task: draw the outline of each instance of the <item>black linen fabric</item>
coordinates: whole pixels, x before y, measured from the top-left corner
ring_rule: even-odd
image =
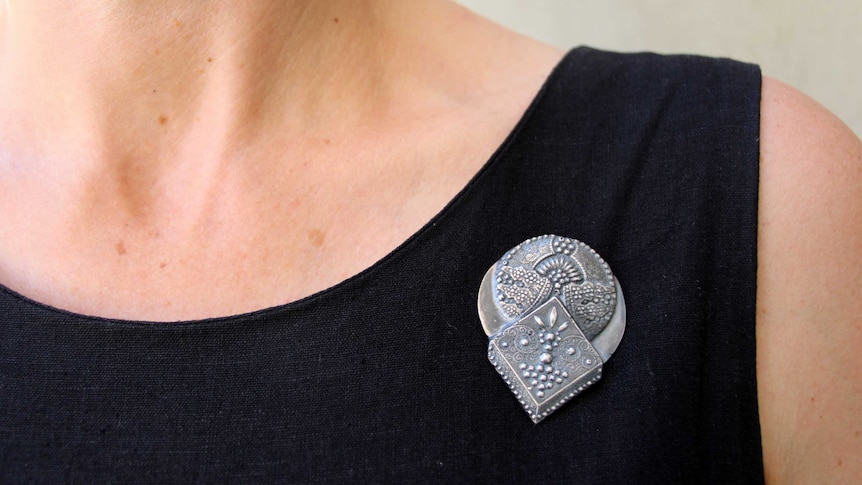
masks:
[[[581,47],[566,55],[509,138],[475,178],[443,211],[403,245],[363,273],[302,301],[239,316],[179,323],[147,323],[94,318],[47,307],[4,288],[0,291],[0,482],[190,482],[279,480],[285,482],[374,482],[755,483],[763,481],[755,374],[755,293],[760,75],[756,66],[703,57],[608,53]],[[531,237],[549,233],[576,238],[592,246],[608,262],[622,286],[628,309],[627,332],[598,383],[534,426],[487,359],[487,343],[476,312],[477,291],[485,271],[510,248]]]

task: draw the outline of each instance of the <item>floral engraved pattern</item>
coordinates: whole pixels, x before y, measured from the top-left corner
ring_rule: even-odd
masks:
[[[553,235],[544,235],[529,239],[509,250],[486,274],[479,292],[479,311],[485,331],[489,335],[488,358],[532,420],[537,423],[601,378],[604,361],[615,349],[625,327],[625,308],[618,285],[607,263],[589,246],[577,240]]]
[[[579,329],[558,298],[552,298],[514,324],[506,328],[493,338],[489,344],[489,358],[534,421],[540,420],[579,392],[601,378],[602,359]]]
[[[547,299],[551,292],[551,283],[536,272],[522,267],[515,267],[505,266],[497,276],[497,301],[505,313],[510,317],[516,317],[530,310],[537,304]]]
[[[525,266],[532,267],[539,261],[549,256],[554,254],[554,250],[551,245],[546,244],[532,245],[524,251],[517,260],[517,264]]]
[[[575,320],[587,338],[592,339],[605,327],[612,317],[616,302],[615,288],[590,282],[579,285],[569,285],[564,288],[564,295],[569,308],[573,310]]]
[[[524,386],[539,401],[549,398],[557,389],[563,387],[571,375],[582,375],[601,361],[587,339],[573,324],[557,298],[551,301],[517,324],[505,329],[495,340],[503,358],[517,368]]]
[[[563,254],[557,254],[541,261],[536,267],[536,272],[541,275],[549,279],[555,290],[559,290],[564,286],[572,283],[581,284],[584,280],[583,272],[575,260],[568,256]]]
[[[588,340],[595,338],[611,320],[616,306],[616,284],[608,266],[595,251],[580,241],[564,237],[547,235],[528,240],[509,251],[498,263],[495,273],[495,302],[504,315],[513,319],[523,316],[552,297],[558,297]]]
[[[562,350],[559,354],[559,361],[575,369],[575,372],[582,373],[595,366],[596,360],[591,351],[591,345],[584,339],[569,337],[562,341],[560,346]]]
[[[506,354],[513,362],[523,362],[530,358],[535,353],[538,348],[538,340],[535,336],[535,332],[528,327],[516,325],[505,330],[498,339],[498,345],[504,354]]]

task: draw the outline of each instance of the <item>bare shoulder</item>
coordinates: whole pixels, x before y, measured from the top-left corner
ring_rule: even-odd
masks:
[[[757,305],[758,385],[766,480],[778,483],[850,483],[862,476],[862,364],[862,143],[848,128],[824,108],[796,90],[777,81],[764,78],[761,127],[761,167]]]

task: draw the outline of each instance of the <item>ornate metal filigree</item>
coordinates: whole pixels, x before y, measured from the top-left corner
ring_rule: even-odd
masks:
[[[603,365],[617,347],[625,328],[625,307],[619,286],[606,263],[586,244],[570,238],[548,235],[528,240],[509,251],[487,272],[479,292],[479,311],[485,331],[490,336],[488,357],[534,422],[539,422],[574,396],[600,379]]]

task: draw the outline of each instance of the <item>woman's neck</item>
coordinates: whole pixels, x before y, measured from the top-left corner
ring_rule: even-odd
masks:
[[[162,320],[233,314],[296,299],[332,285],[378,261],[438,212],[481,166],[515,124],[561,53],[489,24],[446,0],[170,1],[112,1],[0,0],[0,214],[4,214],[0,253],[0,282],[49,304],[89,314]]]
[[[504,31],[446,0],[263,0],[251,2],[168,0],[137,1],[89,0],[56,1],[0,0],[0,182],[10,183],[12,170],[19,171],[17,186],[49,186],[53,201],[65,197],[62,208],[85,206],[100,217],[112,209],[116,218],[190,225],[206,217],[229,189],[241,193],[247,183],[277,172],[303,173],[308,179],[291,178],[294,192],[329,177],[332,173],[391,172],[394,164],[420,164],[419,157],[395,153],[393,147],[410,137],[443,136],[440,129],[429,132],[426,126],[452,127],[479,113],[498,138],[506,129],[556,60],[559,53]],[[487,121],[501,111],[508,112],[498,127]],[[98,194],[98,203],[83,202]]]
[[[110,151],[114,142],[127,147],[130,140],[148,139],[148,145],[171,144],[192,134],[196,126],[210,138],[231,142],[261,131],[261,123],[290,119],[304,127],[336,120],[345,123],[380,105],[390,95],[385,83],[397,61],[398,24],[406,22],[400,2],[381,0],[281,0],[246,2],[212,1],[112,1],[32,2],[11,0],[2,4],[2,57],[0,63],[3,99],[26,107],[36,126],[50,128],[51,132],[101,134],[100,146]]]

